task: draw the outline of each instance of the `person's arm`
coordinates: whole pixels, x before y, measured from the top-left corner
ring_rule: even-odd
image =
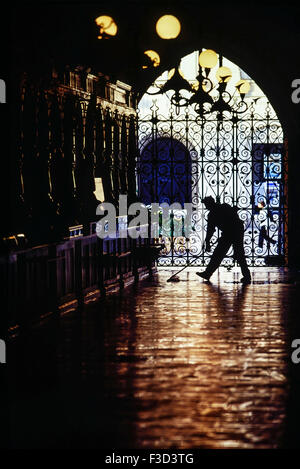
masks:
[[[209,252],[211,250],[210,243],[211,238],[215,230],[215,226],[214,219],[211,213],[208,216],[208,220],[206,237],[205,241],[206,247],[206,251],[208,251]]]

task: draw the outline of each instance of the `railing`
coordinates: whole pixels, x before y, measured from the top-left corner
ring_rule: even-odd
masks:
[[[19,331],[21,327],[26,327],[51,315],[76,308],[79,304],[120,289],[149,275],[155,270],[155,253],[158,249],[149,238],[141,238],[133,239],[129,236],[122,238],[117,235],[101,239],[94,233],[87,236],[74,236],[59,243],[39,246],[29,249],[16,251],[8,254],[0,259],[0,264],[2,285],[6,285],[7,292],[9,320],[9,329],[11,334]],[[91,225],[91,232],[95,231]]]

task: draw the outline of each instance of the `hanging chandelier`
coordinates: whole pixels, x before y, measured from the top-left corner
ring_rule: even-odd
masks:
[[[196,82],[192,85],[189,81],[185,79],[179,67],[180,63],[169,73],[168,79],[162,86],[154,85],[158,90],[152,93],[148,91],[147,94],[154,95],[163,94],[169,91],[174,91],[170,96],[170,103],[175,106],[176,111],[178,114],[181,107],[194,106],[195,111],[199,117],[204,117],[205,114],[216,112],[219,121],[225,118],[226,112],[235,114],[245,112],[248,107],[244,99],[246,94],[250,91],[250,82],[244,79],[238,81],[235,86],[235,90],[239,93],[240,100],[234,99],[235,93],[230,93],[227,88],[228,83],[232,77],[232,73],[230,69],[222,65],[222,56],[218,56],[215,51],[208,49],[201,52],[199,56],[199,67]],[[219,59],[219,67],[216,73],[217,84],[214,84],[211,77],[211,71],[217,64]],[[217,96],[213,97],[210,93],[215,89],[217,92]],[[187,98],[182,91],[192,94]]]

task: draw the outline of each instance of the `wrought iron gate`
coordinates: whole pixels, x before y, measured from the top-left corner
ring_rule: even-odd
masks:
[[[287,252],[286,226],[287,222],[287,169],[286,148],[282,128],[272,107],[267,103],[262,112],[254,100],[245,113],[233,113],[221,119],[216,112],[198,116],[189,106],[185,109],[171,109],[169,115],[160,115],[158,107],[154,101],[148,115],[141,115],[138,119],[139,151],[137,173],[140,199],[148,206],[155,202],[179,203],[192,202],[194,207],[198,207],[192,218],[192,233],[187,239],[183,231],[182,236],[174,236],[174,225],[180,222],[185,211],[172,211],[172,224],[167,231],[161,227],[160,236],[164,241],[166,246],[159,260],[159,265],[182,265],[186,263],[196,265],[207,265],[210,253],[202,253],[199,259],[194,259],[200,254],[206,233],[207,213],[201,201],[203,197],[210,195],[220,202],[226,202],[237,207],[239,216],[244,221],[245,231],[244,243],[248,263],[253,266],[274,265],[283,265]],[[231,248],[223,262],[229,268],[234,265]],[[218,234],[216,230],[212,243],[217,240]]]

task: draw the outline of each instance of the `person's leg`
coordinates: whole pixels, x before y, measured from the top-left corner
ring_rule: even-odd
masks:
[[[263,246],[264,238],[265,230],[263,226],[260,230],[259,235],[259,239],[258,244],[259,248],[261,248],[262,250]]]
[[[209,278],[215,271],[219,267],[229,248],[232,243],[232,240],[223,236],[221,236],[215,249],[212,255],[209,263],[206,268],[206,269],[203,273],[203,278],[209,279]]]
[[[244,281],[250,281],[251,279],[251,274],[247,264],[244,248],[244,231],[240,230],[237,234],[235,238],[233,243],[234,255],[235,258],[239,264],[240,265]]]

